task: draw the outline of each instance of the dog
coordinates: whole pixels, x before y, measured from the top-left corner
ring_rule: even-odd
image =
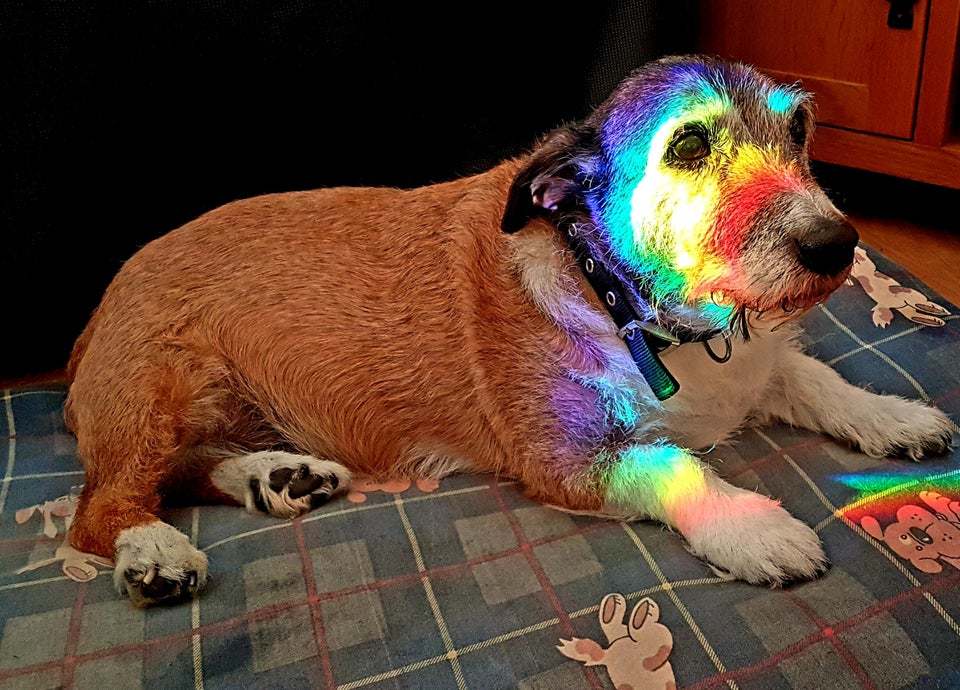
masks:
[[[348,489],[351,475],[437,477],[456,471],[487,472],[517,479],[531,498],[568,511],[662,522],[684,537],[691,552],[734,578],[771,586],[816,577],[828,564],[818,536],[770,498],[732,486],[714,473],[693,451],[722,442],[744,426],[776,420],[830,434],[874,456],[903,455],[916,459],[949,448],[953,426],[943,413],[919,402],[865,392],[801,351],[788,320],[821,301],[847,279],[858,235],[810,176],[807,151],[813,123],[811,99],[796,88],[776,84],[750,67],[697,56],[651,62],[628,77],[588,118],[549,134],[532,152],[475,176],[410,190],[346,188],[276,194],[229,203],[148,244],[122,267],[72,350],[65,420],[76,436],[87,479],[69,539],[81,551],[114,557],[116,587],[140,606],[193,596],[207,580],[207,557],[160,517],[166,500],[230,503],[290,519]]]

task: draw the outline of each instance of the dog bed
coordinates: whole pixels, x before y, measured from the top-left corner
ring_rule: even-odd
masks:
[[[223,506],[175,509],[170,520],[210,555],[211,579],[205,593],[191,604],[143,610],[116,596],[108,563],[70,549],[63,541],[82,479],[73,441],[61,422],[64,389],[4,391],[0,416],[0,660],[0,687],[170,687],[507,688],[841,688],[960,687],[960,466],[957,453],[922,463],[871,459],[816,434],[783,426],[743,432],[733,445],[712,451],[720,472],[736,484],[774,496],[821,535],[833,567],[820,580],[777,591],[728,581],[686,552],[679,537],[654,524],[607,521],[558,513],[524,499],[514,484],[483,476],[453,476],[437,482],[357,482],[349,495],[291,523]],[[957,310],[875,251],[858,250],[853,279],[804,319],[809,349],[852,381],[878,391],[931,401],[960,419],[960,324]]]

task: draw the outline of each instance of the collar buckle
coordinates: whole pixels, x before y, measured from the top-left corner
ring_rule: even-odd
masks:
[[[672,345],[680,345],[681,341],[677,336],[656,324],[645,321],[632,320],[618,330],[618,336],[622,338],[631,338],[635,335],[637,331],[644,331]]]

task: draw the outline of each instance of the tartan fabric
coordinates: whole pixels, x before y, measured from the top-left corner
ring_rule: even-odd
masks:
[[[524,499],[513,484],[482,477],[451,476],[433,492],[369,493],[362,504],[340,500],[291,523],[220,506],[175,510],[169,519],[210,555],[211,579],[206,593],[192,604],[138,611],[115,595],[108,572],[82,584],[66,578],[56,564],[17,574],[25,564],[51,556],[58,542],[42,535],[35,519],[17,525],[15,511],[65,494],[82,481],[73,440],[61,425],[63,390],[5,391],[0,418],[0,466],[4,471],[0,504],[0,687],[164,687],[515,688],[537,689],[613,687],[605,669],[568,660],[555,648],[560,638],[602,639],[596,610],[607,592],[623,592],[630,606],[649,595],[673,637],[671,662],[679,688],[843,688],[960,687],[960,566],[943,561],[940,572],[923,572],[865,531],[860,521],[869,514],[886,526],[900,505],[918,504],[921,490],[960,498],[958,454],[924,463],[872,460],[813,433],[782,427],[744,432],[734,445],[716,450],[722,474],[736,483],[781,498],[787,509],[819,531],[833,566],[821,580],[776,591],[723,580],[685,551],[681,539],[652,523],[625,524],[555,512]],[[960,324],[953,315],[942,328],[920,327],[899,316],[883,331],[871,322],[872,302],[859,287],[845,287],[805,319],[809,348],[850,380],[883,392],[931,400],[956,418],[960,408]],[[880,270],[938,300],[906,272],[870,251]]]

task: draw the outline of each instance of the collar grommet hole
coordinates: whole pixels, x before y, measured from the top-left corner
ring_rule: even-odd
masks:
[[[611,306],[615,306],[617,300],[615,295],[612,291],[608,291],[605,298],[608,305]]]

